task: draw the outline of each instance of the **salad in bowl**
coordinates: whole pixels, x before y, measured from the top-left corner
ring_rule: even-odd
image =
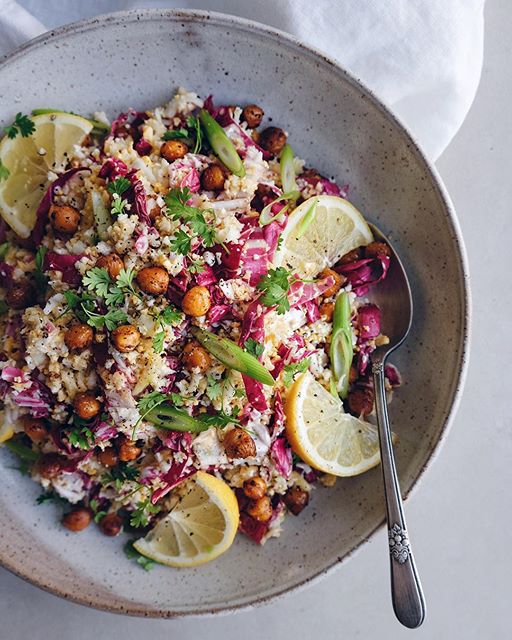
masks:
[[[167,104],[141,113],[128,109],[110,123],[103,112],[92,119],[48,108],[16,116],[0,144],[0,318],[3,343],[0,361],[1,443],[19,457],[19,468],[43,486],[38,503],[54,500],[62,504],[62,525],[76,533],[95,523],[107,537],[127,532],[126,552],[148,570],[154,562],[183,568],[209,561],[228,550],[238,531],[260,544],[286,531],[286,516],[300,516],[317,489],[326,490],[340,477],[361,474],[379,463],[377,430],[372,422],[374,395],[368,363],[371,351],[388,340],[380,331],[380,310],[366,295],[386,277],[391,257],[387,244],[376,242],[363,216],[348,200],[348,186],[338,186],[296,157],[282,128],[262,125],[265,115],[259,105],[218,105],[181,88]],[[386,367],[387,391],[400,385],[398,370]]]

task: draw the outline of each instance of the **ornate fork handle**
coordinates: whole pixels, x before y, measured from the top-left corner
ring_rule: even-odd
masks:
[[[384,362],[375,362],[371,365],[374,379],[376,410],[378,423],[382,469],[383,475],[387,514],[389,548],[391,560],[391,587],[393,607],[397,617],[402,624],[410,628],[415,628],[421,625],[424,619],[426,610],[421,584],[417,572],[409,541],[397,476],[392,443],[385,392],[384,375]]]

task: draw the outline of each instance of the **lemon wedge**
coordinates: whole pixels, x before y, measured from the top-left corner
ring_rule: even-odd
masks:
[[[355,248],[366,245],[373,241],[372,233],[362,214],[348,201],[340,197],[323,195],[308,199],[295,209],[290,216],[286,227],[282,234],[282,245],[273,258],[274,267],[282,266],[302,277],[313,277],[325,268],[333,265],[344,255]]]
[[[80,144],[93,128],[92,123],[85,118],[67,113],[49,113],[30,117],[35,126],[34,132],[28,137],[17,136],[11,139],[5,135],[0,144],[0,161],[9,172],[8,177],[0,182],[0,215],[18,235],[27,238],[35,225],[37,208],[49,184],[48,171],[59,172],[64,170],[75,145]]]
[[[235,537],[239,522],[239,512],[237,500],[233,491],[222,479],[200,471],[184,484],[182,496],[176,506],[144,537],[133,543],[134,548],[141,554],[159,563],[174,567],[192,567],[211,561],[226,551],[231,545]]]
[[[329,393],[321,384],[316,381],[311,373],[306,372],[297,379],[290,389],[285,402],[286,426],[286,434],[293,451],[312,467],[321,471],[338,476],[353,476],[364,472],[379,464],[380,460],[378,431],[375,426],[344,412],[343,404],[340,400]]]

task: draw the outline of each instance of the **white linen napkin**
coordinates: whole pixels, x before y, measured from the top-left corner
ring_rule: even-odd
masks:
[[[129,0],[91,0],[84,2],[73,0],[0,0],[0,55],[49,28],[102,13],[140,7],[179,7],[214,10],[241,16],[268,24],[293,34],[307,43],[322,50],[339,61],[370,88],[402,118],[433,160],[439,156],[460,127],[473,100],[480,78],[483,54],[483,0],[198,0],[159,1]]]

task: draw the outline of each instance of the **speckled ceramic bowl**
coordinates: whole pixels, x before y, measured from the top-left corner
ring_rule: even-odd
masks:
[[[440,180],[406,130],[368,90],[335,63],[288,36],[257,24],[217,14],[155,10],[117,14],[65,27],[29,43],[0,63],[0,120],[6,125],[17,111],[49,106],[85,113],[104,108],[111,116],[130,105],[141,110],[164,102],[179,84],[205,95],[212,92],[219,102],[259,102],[275,124],[289,131],[295,151],[323,173],[350,185],[351,200],[393,239],[409,271],[415,300],[415,319],[410,336],[395,358],[406,382],[390,408],[393,426],[401,439],[396,451],[403,492],[408,494],[435,453],[446,432],[464,378],[468,325],[467,269],[458,224]],[[62,529],[53,506],[35,506],[39,487],[10,468],[10,457],[2,450],[0,469],[0,529],[2,533],[0,560],[5,567],[41,587],[77,602],[112,611],[149,616],[169,616],[220,611],[259,603],[312,580],[349,557],[385,520],[380,468],[359,477],[339,480],[333,490],[316,489],[310,507],[298,518],[288,518],[282,536],[260,548],[241,537],[224,557],[196,569],[180,571],[159,567],[148,574],[123,556],[121,539],[106,539],[93,527],[76,537]]]

